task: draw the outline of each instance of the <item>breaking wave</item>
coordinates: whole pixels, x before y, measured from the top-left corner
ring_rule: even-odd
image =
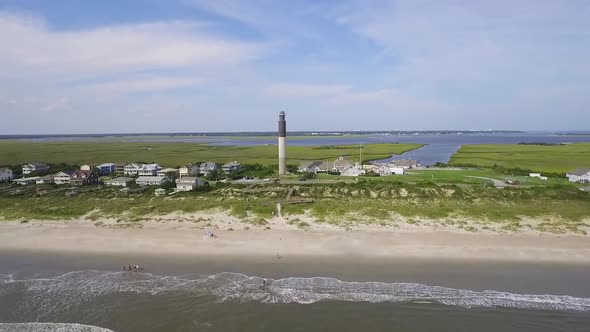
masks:
[[[214,296],[214,301],[223,302],[227,301],[273,303],[294,303],[307,304],[325,300],[335,301],[411,303],[432,303],[469,308],[474,307],[495,307],[542,310],[573,311],[590,311],[590,298],[583,298],[561,295],[542,295],[516,294],[491,290],[477,291],[411,283],[351,282],[326,277],[266,279],[266,285],[261,288],[262,278],[234,273],[222,273],[211,275],[190,274],[178,276],[160,276],[144,273],[89,271],[79,271],[48,278],[24,279],[0,278],[0,296],[13,292],[23,293],[22,305],[32,310],[50,310],[57,307],[64,310],[104,295],[131,293],[146,295],[164,295],[179,292],[207,296]]]
[[[0,323],[0,331],[3,332],[113,332],[112,330],[95,326],[86,325],[71,323]]]

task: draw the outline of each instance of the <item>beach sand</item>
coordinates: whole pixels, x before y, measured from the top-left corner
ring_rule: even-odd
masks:
[[[139,222],[118,222],[112,219],[60,221],[33,221],[26,223],[6,221],[0,223],[0,250],[23,250],[49,252],[103,254],[128,253],[208,256],[257,257],[280,259],[291,257],[356,257],[402,259],[488,260],[514,262],[552,262],[590,264],[590,237],[577,235],[557,235],[528,233],[506,234],[444,230],[421,227],[392,228],[387,226],[359,225],[346,229],[328,224],[319,224],[309,221],[309,226],[303,229],[285,219],[276,217],[269,220],[267,225],[257,226],[245,223],[224,213],[217,212],[191,215],[178,214],[154,217],[150,220]],[[206,237],[208,231],[212,231],[216,237]]]

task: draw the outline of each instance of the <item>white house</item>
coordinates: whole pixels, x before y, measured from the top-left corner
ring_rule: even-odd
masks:
[[[8,182],[12,180],[13,178],[13,173],[11,169],[7,168],[0,168],[0,183],[3,182]]]
[[[46,170],[50,168],[46,165],[41,163],[33,163],[31,164],[26,164],[22,166],[22,173],[26,175],[26,174],[30,174],[33,172],[40,172]]]
[[[179,169],[171,168],[164,168],[159,170],[158,170],[156,175],[159,176],[165,176],[169,173],[173,173],[178,176],[179,173]]]
[[[36,176],[34,177],[27,177],[15,179],[12,180],[12,182],[22,185],[26,185],[35,184],[38,179],[40,179],[40,177]]]
[[[83,170],[88,171],[92,170],[93,167],[90,165],[85,164],[80,166],[80,170]]]
[[[401,159],[399,160],[394,160],[390,162],[390,167],[400,167],[406,169],[410,169],[418,167],[419,163],[415,160],[409,159]]]
[[[365,174],[366,171],[360,168],[354,167],[348,167],[350,168],[346,168],[345,170],[341,172],[340,176],[349,176],[356,177]]]
[[[154,163],[152,164],[144,164],[138,169],[138,173],[136,173],[140,176],[155,176],[157,175],[157,171],[161,169],[161,168],[158,164]]]
[[[226,173],[231,173],[240,169],[241,168],[241,164],[236,161],[235,161],[225,164],[222,166],[222,170]]]
[[[60,184],[69,184],[71,180],[71,177],[73,173],[73,171],[67,171],[63,172],[59,172],[55,174],[54,175],[54,183],[59,185]]]
[[[566,174],[566,176],[570,182],[589,183],[590,181],[590,168],[580,168]]]
[[[373,171],[381,176],[388,176],[392,174],[392,173],[389,167],[385,165],[382,165]]]
[[[124,170],[123,174],[126,175],[130,176],[134,176],[138,175],[138,172],[140,167],[138,164],[132,163],[131,164],[127,164],[124,166]]]
[[[540,178],[541,176],[541,174],[539,173],[529,173],[529,177],[535,177]]]
[[[176,187],[178,191],[192,191],[196,189],[199,186],[203,185],[203,182],[201,178],[197,177],[182,177],[177,179],[176,180]]]
[[[104,181],[105,185],[110,186],[115,186],[126,187],[131,183],[133,182],[133,178],[125,177],[116,177],[118,178],[111,179]]]
[[[45,175],[47,176],[40,177],[40,178],[36,180],[36,184],[47,184],[54,183],[54,176],[52,175]]]
[[[390,165],[389,164],[389,169],[391,173],[392,174],[399,175],[403,175],[405,169],[402,167],[397,167]]]
[[[219,168],[218,164],[213,162],[203,162],[205,163],[201,163],[199,167],[200,168],[200,172],[204,174],[206,177],[210,172],[214,171],[217,171]]]
[[[167,182],[169,181],[167,177],[161,176],[140,176],[134,181],[139,185],[162,185]]]
[[[302,163],[298,170],[300,172],[312,172],[310,173],[326,172],[332,168],[332,164],[331,166],[329,162],[316,161],[312,161],[314,162],[308,162]]]
[[[183,166],[179,169],[179,175],[180,177],[189,176],[196,176],[200,173],[200,169],[199,166],[191,164],[187,164],[189,165]]]

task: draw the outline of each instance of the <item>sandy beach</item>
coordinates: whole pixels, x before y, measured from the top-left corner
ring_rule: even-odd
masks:
[[[266,226],[252,226],[220,212],[195,216],[173,215],[155,218],[144,222],[120,223],[113,220],[35,221],[24,223],[5,221],[0,224],[0,250],[19,250],[72,253],[132,253],[209,256],[256,256],[286,259],[290,257],[323,256],[329,257],[414,258],[465,260],[484,260],[526,262],[553,262],[590,264],[590,237],[575,235],[559,235],[526,233],[508,234],[464,232],[417,227],[397,228],[363,225],[347,229],[327,224],[312,224],[305,229],[301,229],[281,218],[272,218]],[[212,231],[216,237],[207,237],[207,231]]]

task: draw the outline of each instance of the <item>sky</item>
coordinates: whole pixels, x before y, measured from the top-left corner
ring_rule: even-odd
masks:
[[[21,134],[258,131],[276,130],[279,110],[286,111],[288,130],[306,131],[349,130],[588,130],[590,122],[590,0],[483,0],[479,1],[427,0],[117,0],[86,1],[72,0],[0,0],[0,134]]]

